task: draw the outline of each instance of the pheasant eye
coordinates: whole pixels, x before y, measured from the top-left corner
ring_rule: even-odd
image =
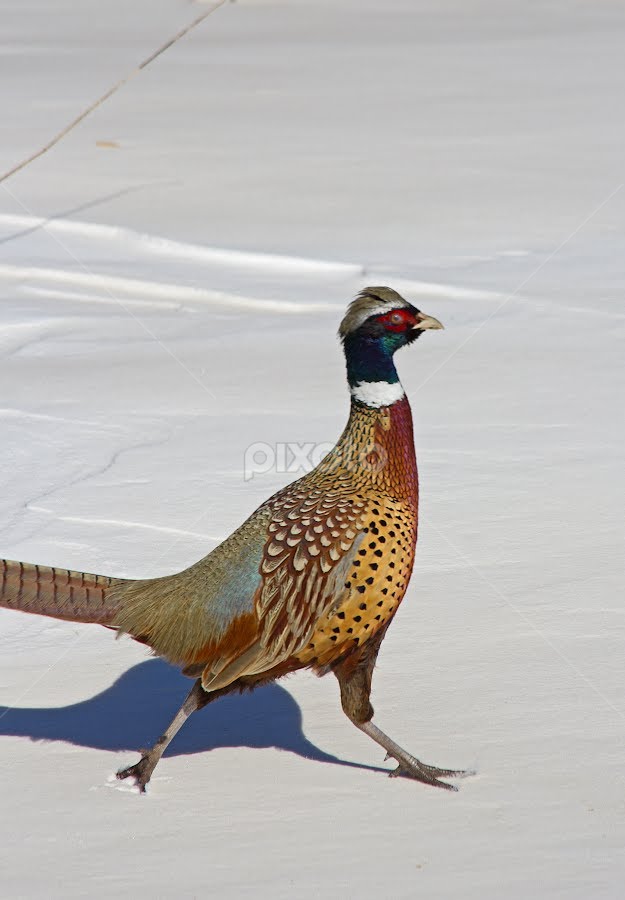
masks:
[[[395,309],[379,317],[379,320],[386,330],[397,333],[404,332],[407,325],[407,318],[406,311]]]

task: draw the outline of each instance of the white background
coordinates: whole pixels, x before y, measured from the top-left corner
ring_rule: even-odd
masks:
[[[336,331],[346,301],[365,284],[390,284],[447,325],[397,358],[413,408],[422,487],[421,530],[415,575],[381,652],[373,696],[378,724],[425,761],[479,770],[455,795],[384,776],[381,754],[341,713],[336,680],[303,673],[244,698],[229,698],[196,715],[159,766],[145,798],[110,778],[161,732],[190,683],[128,639],[116,643],[110,631],[0,612],[0,894],[4,897],[114,897],[617,898],[625,876],[623,742],[623,357],[625,277],[623,139],[625,9],[610,1],[448,0],[248,2],[228,3],[115,96],[46,156],[0,187],[0,556],[134,578],[174,572],[208,552],[290,476],[279,471],[243,480],[244,450],[256,441],[332,441],[341,430],[349,407]],[[0,47],[1,170],[29,154],[204,7],[175,0],[5,2]]]

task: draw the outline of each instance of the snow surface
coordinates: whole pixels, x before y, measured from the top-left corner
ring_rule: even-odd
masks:
[[[0,187],[0,366],[2,439],[0,555],[114,575],[140,577],[176,571],[206,553],[291,475],[275,470],[245,481],[242,461],[252,443],[332,442],[343,426],[349,401],[335,331],[346,301],[365,283],[389,284],[445,323],[446,331],[427,334],[397,361],[413,406],[422,485],[422,518],[417,566],[408,594],[383,646],[373,688],[378,724],[426,762],[478,768],[456,795],[385,777],[381,752],[343,718],[335,680],[302,673],[246,698],[227,698],[197,715],[171,747],[143,799],[110,776],[160,733],[190,683],[141,647],[102,630],[1,611],[0,704],[0,894],[3,898],[168,897],[621,898],[625,866],[623,527],[624,236],[623,141],[625,8],[612,2],[457,0],[246,1],[225,6],[134,80],[48,155]],[[0,166],[3,171],[41,144],[200,9],[171,0],[22,2],[3,2]]]

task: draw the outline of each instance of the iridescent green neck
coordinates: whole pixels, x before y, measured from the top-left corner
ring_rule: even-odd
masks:
[[[395,385],[399,380],[393,360],[393,354],[399,345],[398,335],[388,334],[381,336],[372,337],[357,331],[346,336],[344,343],[348,383],[352,389],[361,383],[384,382]]]

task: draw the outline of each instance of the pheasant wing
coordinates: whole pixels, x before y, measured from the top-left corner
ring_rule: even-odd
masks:
[[[232,682],[237,677],[260,674],[274,668],[306,647],[321,616],[340,603],[346,591],[345,584],[347,574],[364,536],[363,523],[366,503],[363,499],[331,491],[303,493],[295,483],[270,501],[272,513],[260,564],[261,581],[254,598],[254,605],[259,624],[258,638],[235,658],[215,660],[204,672],[203,682],[205,689],[214,690]]]

